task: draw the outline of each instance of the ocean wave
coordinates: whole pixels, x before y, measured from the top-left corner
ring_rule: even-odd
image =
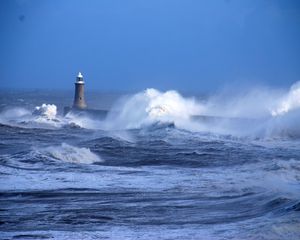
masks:
[[[289,92],[282,97],[281,98],[276,108],[270,112],[274,116],[283,115],[287,113],[296,109],[300,108],[300,81],[292,85]]]
[[[194,132],[210,132],[215,134],[230,135],[241,137],[262,138],[268,138],[287,137],[300,138],[299,114],[300,98],[300,82],[293,85],[288,93],[280,91],[267,89],[261,89],[249,90],[246,94],[224,95],[210,97],[204,101],[197,101],[193,98],[185,98],[175,91],[171,91],[161,92],[155,89],[149,89],[120,100],[112,110],[108,117],[101,127],[108,130],[125,129],[153,128],[155,131],[155,126],[165,126],[170,122],[177,128]]]
[[[300,83],[295,83],[288,92],[265,89],[260,89],[250,90],[244,95],[242,91],[236,94],[217,94],[201,101],[191,98],[184,97],[174,90],[163,92],[151,88],[141,92],[120,99],[110,111],[108,115],[104,120],[100,120],[88,115],[82,114],[75,114],[71,112],[64,116],[58,114],[57,107],[53,104],[44,104],[35,107],[33,111],[23,108],[14,108],[8,109],[0,113],[0,123],[8,125],[17,126],[27,128],[59,128],[63,127],[72,128],[83,128],[97,130],[115,131],[120,130],[142,129],[150,131],[165,129],[175,128],[193,132],[209,133],[223,135],[230,135],[240,137],[261,138],[300,138],[300,125],[298,124],[300,116]]]
[[[48,119],[55,119],[57,115],[57,106],[53,104],[45,104],[45,103],[40,106],[36,106],[35,109],[32,114],[38,116],[44,117]]]
[[[78,116],[70,113],[65,116],[59,115],[57,110],[57,106],[53,104],[48,104],[44,103],[44,104],[35,107],[33,111],[23,108],[10,108],[5,110],[0,113],[0,123],[4,125],[9,126],[24,128],[38,128],[55,129],[64,127],[67,128],[78,128],[97,129],[99,126],[99,122],[90,118],[86,116]]]
[[[50,169],[54,169],[58,168],[61,169],[62,165],[58,161],[71,163],[90,164],[103,162],[103,159],[97,154],[91,151],[90,148],[80,147],[73,146],[66,143],[61,143],[63,144],[57,146],[39,147],[34,147],[29,151],[24,150],[9,154],[2,154],[0,160],[1,158],[1,166],[5,166],[9,168],[17,169],[22,170],[32,170],[37,171],[44,170],[44,168]]]
[[[89,148],[84,148],[75,147],[65,143],[63,143],[59,146],[53,146],[42,149],[40,151],[45,154],[55,159],[67,162],[74,163],[91,164],[97,162],[103,162],[103,160],[96,154],[92,152],[91,152]]]
[[[55,128],[63,126],[65,123],[64,119],[57,115],[57,107],[52,104],[43,104],[40,106],[36,106],[33,111],[23,108],[13,108],[7,109],[0,113],[0,122],[5,125],[16,126],[26,128]]]
[[[192,114],[200,114],[202,106],[196,102],[194,98],[185,98],[175,91],[171,91],[161,92],[155,89],[147,89],[144,91],[133,95],[119,101],[113,108],[105,123],[105,127],[108,129],[133,129],[146,127],[158,123],[170,122],[175,124],[176,126],[180,126],[182,121],[188,121],[188,120]]]

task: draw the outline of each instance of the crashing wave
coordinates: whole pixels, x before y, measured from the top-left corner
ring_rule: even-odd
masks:
[[[35,107],[34,111],[30,111],[24,108],[14,108],[8,109],[0,113],[0,122],[3,124],[20,127],[31,128],[53,128],[60,127],[65,124],[65,120],[57,115],[57,109],[56,105],[52,104],[43,104],[40,106]]]
[[[178,92],[174,91],[169,91],[162,93],[157,90],[153,89],[147,89],[142,95],[147,103],[147,106],[145,110],[150,118],[155,120],[159,120],[164,117],[172,117],[189,118],[191,115],[200,114],[201,110],[200,105],[195,103],[194,99],[188,99],[181,96]]]
[[[109,129],[122,128],[128,129],[139,128],[150,125],[157,122],[172,122],[177,125],[182,121],[188,120],[191,115],[200,114],[202,111],[202,106],[196,102],[193,98],[185,98],[175,91],[171,91],[161,92],[152,88],[136,94],[120,102],[112,109],[112,113],[107,117],[106,126]]]
[[[113,107],[105,120],[100,120],[88,115],[83,114],[79,115],[71,112],[64,116],[57,115],[57,107],[53,104],[45,104],[35,107],[33,112],[20,108],[9,109],[0,113],[0,123],[10,125],[28,128],[76,128],[99,129],[112,131],[131,129],[168,127],[169,122],[174,127],[194,132],[210,132],[216,134],[240,136],[261,137],[287,136],[300,137],[300,128],[298,123],[300,115],[300,81],[291,87],[290,91],[284,94],[276,90],[265,89],[247,90],[247,94],[240,92],[236,94],[218,95],[213,96],[202,102],[198,102],[193,98],[185,98],[174,90],[162,92],[152,88],[143,91],[130,96],[124,97]]]
[[[42,152],[46,153],[46,154],[55,159],[67,162],[76,163],[91,164],[97,162],[102,162],[102,160],[99,156],[92,152],[91,152],[89,148],[84,148],[75,147],[65,143],[63,143],[59,146],[54,146],[48,147],[42,150]]]
[[[46,118],[50,120],[52,120],[56,118],[57,113],[57,109],[56,105],[52,104],[45,104],[45,103],[40,106],[36,106],[35,109],[32,114],[36,116],[41,116]]]
[[[284,115],[290,111],[291,111],[300,107],[300,82],[297,82],[291,86],[290,90],[287,95],[282,98],[277,108],[271,111],[272,116]]]

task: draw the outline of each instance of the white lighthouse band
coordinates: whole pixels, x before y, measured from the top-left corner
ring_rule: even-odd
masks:
[[[79,83],[84,84],[83,76],[81,72],[79,72],[77,76],[76,83]]]
[[[74,97],[73,108],[78,109],[86,109],[87,107],[87,105],[85,101],[84,94],[84,84],[83,75],[79,72],[76,79],[75,86],[75,95]]]

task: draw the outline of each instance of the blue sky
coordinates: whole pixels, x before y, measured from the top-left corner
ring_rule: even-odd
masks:
[[[73,83],[78,71],[82,71],[89,88],[97,90],[135,91],[151,87],[163,90],[172,89],[183,91],[211,91],[226,85],[247,84],[286,87],[300,79],[300,0],[210,0],[204,1],[196,0],[59,0],[0,0],[0,28],[1,32],[0,51],[1,88],[38,88],[73,89]]]

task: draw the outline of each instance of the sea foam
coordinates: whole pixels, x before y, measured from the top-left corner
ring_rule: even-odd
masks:
[[[201,114],[202,106],[196,102],[196,100],[192,98],[183,98],[178,92],[171,90],[172,91],[161,92],[155,89],[150,88],[126,98],[122,98],[114,107],[111,114],[108,117],[106,123],[106,127],[114,129],[115,128],[131,129],[132,128],[140,128],[158,122],[173,122],[176,124],[189,119],[191,115],[197,114]]]
[[[53,146],[42,149],[42,152],[46,153],[46,154],[55,159],[67,162],[76,163],[91,164],[95,162],[102,162],[102,159],[96,154],[92,152],[91,152],[89,148],[81,148],[69,145],[70,144],[63,143],[59,146]]]
[[[278,105],[275,109],[271,111],[272,116],[284,115],[285,114],[295,109],[300,108],[300,81],[292,85],[289,92],[282,97]]]
[[[216,134],[222,134],[246,137],[263,138],[288,136],[298,137],[300,133],[300,128],[298,125],[300,100],[300,83],[295,83],[288,92],[276,89],[260,88],[247,89],[247,91],[238,91],[234,94],[216,94],[200,102],[193,98],[186,98],[182,96],[177,92],[173,90],[162,92],[155,89],[148,89],[133,95],[122,98],[114,107],[104,123],[101,123],[101,128],[108,130],[143,128],[158,123],[172,123],[178,128],[195,132],[210,132]],[[196,119],[195,116],[208,116],[208,118]]]
[[[45,103],[37,107],[32,111],[22,108],[18,108],[8,109],[0,113],[0,122],[6,124],[19,126],[29,128],[58,128],[70,125],[73,125],[89,129],[114,131],[118,130],[139,129],[162,123],[158,126],[169,126],[169,122],[178,128],[194,132],[208,132],[216,134],[228,134],[236,136],[266,137],[291,136],[296,137],[300,136],[300,127],[298,123],[300,115],[300,82],[296,82],[288,91],[266,88],[255,88],[213,95],[204,100],[200,101],[195,98],[185,97],[176,91],[172,90],[164,92],[151,88],[145,90],[132,95],[125,96],[116,102],[106,118],[102,120],[86,115],[78,115],[70,113],[65,116],[59,115],[55,105]],[[194,118],[194,116],[209,116],[206,120]],[[212,116],[217,118],[210,118]]]
[[[57,106],[53,104],[45,104],[45,103],[40,106],[36,106],[35,109],[32,114],[37,116],[41,116],[46,118],[50,120],[53,119],[55,119],[57,115]]]

